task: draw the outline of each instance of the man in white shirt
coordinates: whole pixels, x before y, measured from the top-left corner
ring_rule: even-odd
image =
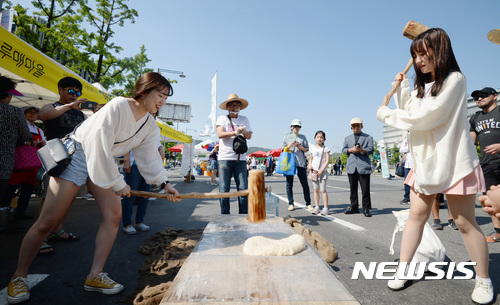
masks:
[[[248,119],[244,116],[239,115],[239,111],[248,107],[248,101],[240,98],[233,93],[228,96],[228,99],[220,104],[218,108],[228,111],[228,115],[219,116],[216,123],[217,134],[220,140],[218,160],[219,164],[219,192],[229,192],[231,183],[231,177],[234,177],[236,187],[238,191],[243,190],[248,188],[248,181],[246,163],[246,150],[238,154],[233,149],[233,143],[236,137],[242,137],[248,140],[252,138],[252,130]],[[248,214],[248,199],[245,195],[238,198],[239,214]],[[230,214],[229,198],[220,198],[221,214]]]

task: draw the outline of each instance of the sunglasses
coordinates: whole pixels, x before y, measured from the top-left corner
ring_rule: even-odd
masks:
[[[481,93],[479,94],[474,97],[473,98],[474,101],[478,101],[480,97],[481,98],[483,99],[489,96],[491,95],[486,93],[485,93]]]
[[[297,128],[301,128],[301,126],[297,125],[293,125],[290,127]]]
[[[242,104],[238,102],[234,102],[232,103],[227,103],[227,107],[240,107],[241,105]]]
[[[66,89],[66,88],[63,90],[67,90],[68,94],[73,95],[77,95],[75,96],[80,97],[82,94],[82,92],[78,91],[73,90],[75,89]]]

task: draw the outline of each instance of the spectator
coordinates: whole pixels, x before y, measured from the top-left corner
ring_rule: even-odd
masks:
[[[20,188],[20,194],[17,203],[16,213],[15,217],[18,219],[33,219],[33,216],[25,214],[28,207],[31,196],[37,183],[37,174],[41,167],[37,168],[24,170],[18,172],[14,171],[11,176],[9,183],[9,186],[7,194],[7,201],[11,201],[15,194],[16,190]],[[22,108],[26,118],[26,122],[29,130],[32,135],[32,144],[38,149],[46,145],[46,143],[43,131],[34,124],[38,117],[39,108],[32,106]]]
[[[475,113],[470,119],[470,133],[475,144],[479,146],[481,153],[480,163],[484,175],[486,190],[490,190],[491,186],[495,186],[500,184],[500,130],[497,125],[500,121],[500,107],[497,107],[497,100],[498,94],[496,90],[490,87],[486,87],[481,89],[473,91],[471,95],[476,102],[477,105],[481,110]],[[491,216],[494,232],[486,237],[487,242],[491,243],[500,241],[500,220],[493,216]]]
[[[410,135],[408,131],[404,131],[403,134],[403,140],[401,144],[399,152],[403,154],[404,166],[404,179],[405,181],[413,165],[413,157],[412,157],[408,143],[408,139]],[[408,184],[404,183],[404,197],[402,201],[400,201],[400,204],[404,205],[406,204],[410,204],[410,191],[411,187]]]
[[[326,190],[326,185],[328,178],[327,168],[330,157],[330,149],[324,145],[326,138],[324,131],[316,131],[315,137],[316,145],[311,148],[311,159],[308,168],[311,174],[312,182],[314,189],[314,194],[315,206],[312,212],[312,214],[316,215],[320,213],[323,216],[329,215],[328,204],[328,194]],[[320,190],[323,198],[324,208],[320,211],[319,203],[320,197]],[[312,178],[316,174],[316,179]]]
[[[161,159],[156,150],[157,144],[156,134],[158,127],[150,112],[155,112],[164,105],[167,97],[172,95],[172,89],[169,82],[158,73],[150,72],[141,76],[136,84],[133,98],[116,97],[103,108],[79,126],[69,140],[68,145],[74,145],[75,151],[72,155],[72,161],[59,177],[51,177],[46,202],[38,219],[25,236],[22,243],[17,268],[8,286],[8,303],[18,303],[28,300],[30,296],[27,284],[28,269],[44,239],[51,230],[70,207],[71,203],[79,189],[90,178],[88,183],[101,212],[102,220],[96,236],[94,258],[90,272],[85,281],[84,289],[88,291],[96,291],[106,294],[116,294],[123,290],[123,286],[110,278],[103,270],[116,236],[121,216],[120,196],[130,196],[130,187],[125,183],[123,175],[119,171],[114,158],[133,150],[138,166],[148,183],[165,183],[165,190],[169,195],[167,199],[171,201],[178,201],[178,192],[168,180],[167,172],[163,167]]]
[[[217,143],[213,148],[213,149],[209,156],[210,167],[211,169],[211,185],[217,185],[216,178],[216,177],[218,174],[218,167],[219,169],[218,162],[218,158],[219,146]]]
[[[10,201],[7,197],[7,190],[9,185],[9,181],[14,165],[14,158],[16,146],[23,145],[32,139],[26,123],[26,119],[21,110],[9,104],[13,96],[23,96],[19,91],[15,90],[16,85],[11,79],[4,76],[0,76],[0,130],[2,131],[0,135],[0,213],[9,213]],[[5,230],[1,226],[0,231]]]
[[[299,133],[301,126],[301,121],[295,118],[291,123],[291,131],[295,136],[295,140],[291,142],[288,141],[287,136],[285,136],[282,143],[282,147],[286,148],[295,155],[297,170],[297,174],[303,190],[304,199],[306,203],[306,207],[308,211],[312,212],[313,210],[311,203],[310,191],[307,179],[307,174],[305,153],[309,151],[308,141],[305,136]],[[294,176],[292,175],[286,177],[286,188],[289,205],[288,210],[293,212],[294,208],[293,188]]]
[[[371,217],[370,208],[371,210],[370,182],[370,178],[372,170],[369,155],[374,153],[374,145],[372,136],[362,132],[363,122],[361,118],[353,118],[350,123],[353,133],[345,138],[342,151],[343,153],[348,155],[348,158],[346,166],[350,187],[350,207],[343,213],[348,214],[354,214],[359,213],[358,190],[358,183],[360,184],[362,193],[362,199],[363,213],[365,217]]]
[[[238,97],[236,93],[231,93],[226,101],[222,102],[219,106],[220,109],[228,111],[228,115],[223,115],[218,118],[216,124],[217,134],[220,140],[219,145],[218,164],[219,162],[219,192],[229,192],[231,184],[231,179],[233,176],[238,191],[243,190],[248,188],[248,175],[246,157],[246,153],[238,154],[233,150],[233,142],[236,137],[241,136],[248,140],[252,137],[252,130],[249,121],[246,117],[238,113],[248,107],[248,101]],[[248,201],[247,196],[239,196],[238,200],[239,214],[248,214]],[[220,198],[221,214],[230,214],[230,209],[229,198]]]

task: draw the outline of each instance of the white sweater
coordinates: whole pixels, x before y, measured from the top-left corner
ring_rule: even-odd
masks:
[[[81,143],[85,154],[89,176],[93,183],[104,189],[120,190],[126,186],[123,175],[119,171],[114,158],[122,156],[132,150],[136,163],[141,174],[148,184],[161,184],[168,179],[167,174],[157,148],[158,144],[156,135],[158,131],[158,127],[156,121],[149,113],[136,122],[131,108],[126,98],[116,97],[109,102],[97,112],[82,123],[77,129],[72,138]],[[133,136],[146,119],[146,123],[137,134]],[[124,141],[118,145],[114,143]]]
[[[415,179],[414,187],[417,192],[427,194],[435,194],[444,191],[469,174],[479,162],[476,150],[469,132],[469,127],[466,116],[467,107],[466,80],[462,73],[454,72],[449,74],[437,96],[429,96],[423,101],[416,97],[416,90],[410,93],[407,78],[402,82],[394,97],[398,109],[391,110],[386,106],[380,108],[377,112],[377,119],[388,125],[398,129],[411,131],[410,149],[413,156]]]

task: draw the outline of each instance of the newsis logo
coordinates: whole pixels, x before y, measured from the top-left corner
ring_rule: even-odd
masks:
[[[356,280],[359,278],[360,272],[365,279],[391,280],[395,278],[397,272],[398,279],[403,280],[417,280],[424,279],[428,280],[449,279],[458,279],[463,280],[468,279],[472,279],[474,274],[473,270],[467,268],[468,266],[472,267],[476,265],[476,262],[433,262],[429,263],[423,262],[414,262],[408,263],[404,262],[400,263],[396,262],[370,262],[367,269],[363,262],[356,262],[350,279]],[[426,270],[431,273],[434,275],[426,275]],[[447,271],[440,269],[447,266],[448,267]],[[454,274],[456,270],[460,274]]]

